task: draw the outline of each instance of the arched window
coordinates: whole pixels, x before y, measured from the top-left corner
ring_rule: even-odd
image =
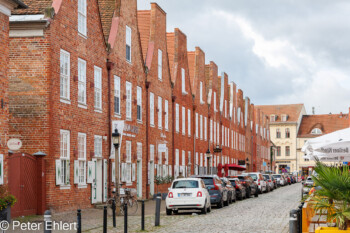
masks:
[[[312,129],[311,134],[322,134],[322,133],[321,129],[317,128],[313,128],[315,129]]]

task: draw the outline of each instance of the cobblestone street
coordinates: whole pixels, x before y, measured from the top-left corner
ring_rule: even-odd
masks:
[[[258,198],[251,198],[248,200],[239,201],[229,206],[222,209],[213,209],[212,213],[205,215],[192,216],[181,221],[177,221],[167,226],[157,230],[157,232],[211,232],[228,232],[251,233],[260,232],[287,233],[289,225],[289,211],[299,205],[301,194],[300,195],[301,183],[288,186],[282,187],[269,193],[260,195]]]

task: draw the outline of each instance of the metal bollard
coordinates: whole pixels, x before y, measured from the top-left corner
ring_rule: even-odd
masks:
[[[52,223],[51,212],[50,210],[46,210],[44,213],[44,233],[51,233],[52,231]]]
[[[113,227],[116,228],[116,204],[114,199],[112,203],[112,207],[113,221]]]
[[[155,220],[155,226],[159,226],[160,224],[160,217],[161,201],[161,196],[157,196],[156,199],[156,205]]]
[[[103,233],[107,233],[107,206],[104,206],[103,219]]]
[[[82,232],[81,225],[81,211],[79,208],[77,211],[77,233],[81,233]]]
[[[298,229],[299,231],[297,232],[302,233],[302,211],[304,203],[303,201],[299,207],[298,216]]]
[[[144,200],[142,200],[142,204],[141,217],[141,230],[145,230],[145,204]]]
[[[294,209],[290,211],[289,229],[289,233],[298,233],[298,225],[297,227],[298,223],[297,214],[298,211]]]
[[[127,233],[128,229],[128,215],[127,208],[128,210],[127,204],[125,201],[124,206],[124,233]]]

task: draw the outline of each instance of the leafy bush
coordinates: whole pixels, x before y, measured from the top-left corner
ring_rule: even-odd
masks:
[[[13,195],[9,193],[8,186],[6,185],[1,185],[0,188],[0,210],[6,209],[9,204],[12,207],[17,201],[17,199]]]

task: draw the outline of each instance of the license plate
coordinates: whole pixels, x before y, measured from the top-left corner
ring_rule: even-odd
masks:
[[[125,195],[125,190],[122,188],[120,188],[120,193],[121,195]]]
[[[177,195],[180,197],[191,197],[191,193],[182,193]]]

